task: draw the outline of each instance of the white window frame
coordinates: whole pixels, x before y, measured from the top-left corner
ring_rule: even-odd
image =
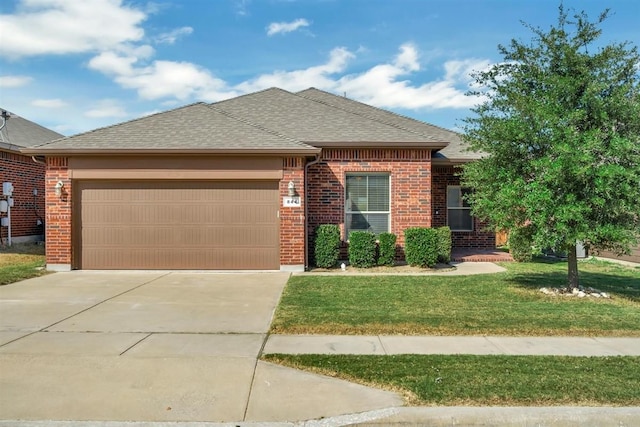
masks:
[[[458,189],[461,201],[463,196],[462,193],[462,189],[469,188],[458,185],[448,185],[446,191],[446,199],[447,219],[446,217],[447,222],[447,226],[449,226],[451,231],[462,232],[470,232],[474,231],[474,218],[471,214],[471,207],[469,206],[449,207],[449,189]],[[470,229],[455,229],[450,226],[449,221],[449,214],[450,210],[465,210],[469,212],[471,227]]]
[[[351,229],[347,227],[349,215],[358,214],[387,214],[387,227],[386,232],[391,232],[391,207],[392,203],[391,196],[392,198],[391,185],[391,174],[388,172],[346,172],[344,178],[344,214],[345,236],[345,240],[348,240],[350,231],[366,231],[368,230],[355,229]],[[350,204],[347,189],[347,177],[360,176],[366,177],[371,176],[384,176],[388,177],[389,192],[388,193],[388,210],[384,211],[351,211],[351,202]],[[369,191],[369,187],[367,184],[367,192]]]

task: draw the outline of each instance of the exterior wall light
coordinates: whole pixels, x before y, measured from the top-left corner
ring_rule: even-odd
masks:
[[[56,196],[61,196],[63,187],[64,187],[64,183],[62,181],[58,181],[54,187]]]
[[[289,197],[293,197],[296,195],[296,191],[295,184],[292,180],[288,184],[288,195]]]

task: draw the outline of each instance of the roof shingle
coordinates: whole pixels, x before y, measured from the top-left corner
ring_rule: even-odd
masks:
[[[336,95],[314,88],[310,88],[296,93],[303,97],[322,103],[346,110],[351,112],[418,133],[434,141],[447,143],[446,147],[438,151],[434,156],[434,160],[465,161],[477,159],[481,157],[478,153],[467,151],[467,145],[458,133],[423,122],[363,103],[341,96]]]
[[[63,135],[14,114],[10,113],[9,117],[6,121],[5,125],[0,131],[0,148],[12,151],[18,151],[23,148],[31,147],[53,140],[63,137]]]
[[[265,90],[218,102],[212,105],[235,116],[245,118],[252,123],[264,126],[295,138],[306,143],[318,146],[328,143],[346,143],[355,142],[378,143],[422,143],[426,145],[435,144],[440,148],[447,144],[436,144],[439,142],[420,133],[353,112],[346,109],[341,109],[327,103],[323,103],[276,88]]]
[[[62,139],[35,148],[41,152],[65,150],[69,151],[140,150],[212,151],[221,150],[228,152],[248,150],[312,152],[317,152],[316,148],[289,137],[261,127],[249,124],[244,120],[236,118],[207,104],[199,103],[156,114]]]

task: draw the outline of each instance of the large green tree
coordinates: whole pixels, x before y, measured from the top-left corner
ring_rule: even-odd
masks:
[[[582,242],[589,249],[611,249],[621,253],[637,242],[640,226],[640,60],[636,47],[627,42],[604,45],[598,44],[602,22],[608,18],[608,9],[593,23],[583,11],[570,16],[560,5],[558,22],[547,31],[525,24],[534,33],[530,42],[514,40],[508,45],[498,47],[504,61],[474,75],[477,84],[471,94],[485,99],[464,122],[464,134],[472,150],[484,152],[485,157],[464,167],[463,183],[476,190],[469,198],[474,214],[500,229],[515,229],[528,234],[536,246],[568,252],[568,287],[573,288],[579,285],[575,242]]]

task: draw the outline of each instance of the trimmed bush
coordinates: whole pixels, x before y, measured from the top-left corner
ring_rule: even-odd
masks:
[[[529,230],[524,227],[522,228],[515,228],[510,231],[508,242],[509,242],[509,250],[515,262],[528,262],[532,261],[533,256],[532,239]]]
[[[392,266],[395,264],[396,248],[396,242],[397,238],[395,234],[391,233],[381,233],[378,237],[379,243],[378,250],[378,257],[377,264],[381,266]]]
[[[314,248],[315,262],[316,266],[322,268],[330,268],[335,267],[339,259],[340,247],[340,231],[338,225],[332,224],[325,224],[317,226],[315,233],[315,244]]]
[[[426,268],[430,268],[436,265],[438,258],[438,235],[435,229],[418,227],[406,228],[404,232],[405,240],[405,257],[408,264],[414,266]]]
[[[452,246],[451,233],[449,226],[444,226],[436,229],[438,237],[438,261],[442,263],[449,263],[451,260],[451,250]]]
[[[365,231],[354,231],[349,234],[349,241],[348,252],[349,262],[351,266],[362,268],[368,268],[373,267],[376,263],[376,239],[375,234]]]

